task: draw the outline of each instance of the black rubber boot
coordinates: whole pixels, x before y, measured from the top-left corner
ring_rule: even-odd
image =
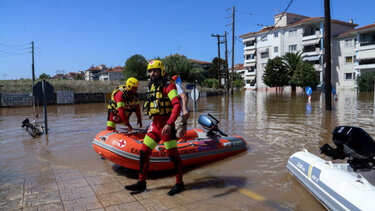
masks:
[[[132,191],[143,192],[145,189],[146,191],[146,181],[141,182],[139,181],[136,183],[131,185],[125,186],[125,189],[128,190]]]
[[[184,185],[184,183],[182,182],[180,183],[176,183],[174,187],[167,193],[168,195],[172,196],[181,192],[185,190]]]

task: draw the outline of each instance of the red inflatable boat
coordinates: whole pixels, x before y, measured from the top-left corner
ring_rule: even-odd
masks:
[[[205,129],[209,129],[207,133],[200,129],[196,129],[190,130],[185,134],[186,140],[182,141],[178,141],[177,147],[184,165],[186,166],[204,163],[220,159],[246,150],[246,143],[242,137],[238,136],[226,136],[226,134],[219,130],[217,126],[218,121],[211,116],[213,118],[209,118],[205,115],[201,115],[198,121]],[[147,130],[137,129],[129,132],[116,132],[106,130],[101,132],[94,138],[93,145],[94,149],[100,156],[126,168],[139,170],[139,157],[141,145]],[[174,167],[168,156],[163,144],[158,144],[152,152],[150,159],[150,163],[149,170],[162,170],[173,169]],[[223,134],[221,136],[216,133],[218,133]]]

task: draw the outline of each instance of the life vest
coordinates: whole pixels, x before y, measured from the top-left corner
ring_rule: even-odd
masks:
[[[115,115],[119,114],[118,113],[118,110],[117,103],[114,98],[116,94],[120,91],[122,92],[122,98],[124,101],[124,108],[128,116],[129,115],[134,111],[135,111],[135,105],[138,104],[138,98],[137,94],[134,94],[130,92],[126,91],[125,87],[127,87],[125,85],[121,85],[114,89],[114,90],[111,95],[111,99],[108,104],[108,109]]]
[[[160,80],[155,83],[151,82],[148,86],[147,93],[146,91],[147,98],[145,103],[143,107],[146,111],[145,110],[146,113],[150,118],[155,115],[161,115],[163,116],[170,115],[173,107],[171,102],[168,96],[163,94],[163,89],[168,87],[171,83],[175,83],[172,81],[168,81],[168,80],[164,78],[163,80]]]

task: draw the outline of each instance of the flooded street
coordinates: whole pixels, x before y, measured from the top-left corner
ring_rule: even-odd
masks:
[[[313,92],[311,104],[307,104],[307,96],[303,93],[292,94],[288,92],[283,93],[244,91],[236,91],[233,96],[220,96],[200,98],[197,104],[198,112],[190,114],[188,129],[201,128],[197,122],[199,115],[210,113],[220,121],[220,128],[228,134],[242,136],[247,142],[249,148],[246,152],[212,163],[187,169],[184,178],[188,188],[179,197],[198,197],[214,198],[214,200],[205,200],[199,202],[201,207],[220,207],[226,210],[236,209],[253,210],[324,210],[323,206],[287,172],[286,166],[289,156],[295,152],[304,149],[318,155],[320,146],[326,143],[332,144],[331,133],[336,126],[347,125],[361,127],[374,138],[374,93],[357,93],[353,91],[338,91],[338,100],[334,102],[332,111],[325,111],[324,95],[319,92]],[[33,108],[0,108],[0,121],[1,131],[0,142],[2,146],[0,150],[0,185],[34,168],[39,168],[47,163],[57,167],[118,176],[135,181],[136,174],[127,175],[123,170],[109,161],[100,159],[93,149],[92,142],[95,135],[106,128],[107,111],[105,102],[93,104],[61,105],[47,106],[49,134],[34,139],[21,128],[21,122],[27,117],[31,119]],[[173,174],[151,174],[150,182],[154,188],[165,185],[171,185],[175,182]],[[143,126],[151,121],[143,115]],[[132,125],[136,127],[136,117],[132,115]],[[189,107],[194,108],[191,99]],[[264,198],[258,200],[254,195]],[[38,111],[44,112],[41,106]]]

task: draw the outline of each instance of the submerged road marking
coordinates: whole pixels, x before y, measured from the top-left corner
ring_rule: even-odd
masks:
[[[253,199],[259,201],[263,201],[267,199],[262,196],[258,194],[247,189],[241,188],[242,189],[237,190],[241,193]]]

